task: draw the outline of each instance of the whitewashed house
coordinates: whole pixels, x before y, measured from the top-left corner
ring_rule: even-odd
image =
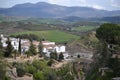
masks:
[[[14,38],[9,38],[11,42],[11,43],[15,50],[18,50],[19,40],[20,39]],[[8,39],[2,35],[1,36],[1,40],[3,47],[6,47],[7,45],[7,43],[6,43]]]
[[[47,57],[48,55],[48,58],[51,52],[55,52],[55,50],[58,54],[62,52],[63,53],[67,52],[66,51],[66,47],[63,45],[56,45],[55,42],[46,41],[42,41],[43,48],[43,52],[46,53]],[[29,50],[30,44],[31,42],[27,39],[21,39],[21,52],[24,53]],[[14,38],[10,37],[9,40],[10,38],[11,43],[15,50],[18,50],[19,46],[19,39],[18,38]],[[2,38],[1,42],[3,43],[3,47],[6,47],[7,46],[6,42],[8,39],[2,35],[1,36],[1,40]],[[33,44],[36,48],[37,53],[38,51],[39,42],[37,41],[33,41]]]
[[[30,44],[30,42],[23,42],[25,43],[21,44],[21,52],[24,53],[29,50]]]
[[[60,52],[64,53],[65,51],[65,46],[63,45],[57,45],[53,48],[55,49],[57,53],[62,53]]]
[[[42,42],[43,48],[43,52],[47,54],[45,55],[49,57],[51,52],[55,52],[55,50],[58,54],[62,52],[62,53],[66,52],[66,47],[63,45],[56,45],[55,42],[43,41]]]
[[[22,39],[21,42],[21,49],[22,53],[24,50],[25,52],[28,51],[29,47],[29,46],[25,44],[28,43],[30,44],[29,40],[25,39]],[[10,37],[9,40],[10,38],[11,43],[15,50],[18,50],[19,46],[19,39],[18,38],[14,38]],[[7,43],[8,38],[3,36],[3,35],[0,36],[1,38],[1,40],[3,47],[7,47],[6,41]]]
[[[1,37],[2,46],[5,47],[8,45],[6,43],[7,39],[8,38],[6,38],[1,34],[0,38]]]
[[[30,41],[26,39],[22,39],[21,42],[21,52],[24,53],[29,50],[29,48],[31,44],[31,42]],[[38,52],[38,48],[39,42],[38,41],[34,41],[32,42],[35,47],[37,52]]]

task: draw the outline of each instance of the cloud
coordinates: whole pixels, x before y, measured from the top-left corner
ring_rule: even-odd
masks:
[[[111,5],[114,7],[116,7],[120,8],[120,0],[109,0],[111,1]]]
[[[96,9],[106,9],[104,7],[97,5],[92,5],[91,7],[95,8]]]
[[[50,3],[62,5],[69,6],[80,6],[81,4],[81,6],[85,5],[86,1],[87,0],[73,0],[75,1],[69,0],[46,0]]]

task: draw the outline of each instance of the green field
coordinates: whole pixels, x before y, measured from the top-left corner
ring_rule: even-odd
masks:
[[[78,36],[67,33],[66,33],[62,31],[56,30],[47,30],[45,31],[30,31],[18,33],[17,33],[13,35],[24,34],[34,34],[38,36],[39,38],[43,38],[50,41],[59,42],[57,43],[61,42],[59,43],[63,42],[67,42],[75,39],[79,39],[81,37]]]
[[[78,26],[80,27],[76,27],[72,28],[72,30],[79,31],[84,31],[82,32],[92,30],[97,28],[97,26]]]

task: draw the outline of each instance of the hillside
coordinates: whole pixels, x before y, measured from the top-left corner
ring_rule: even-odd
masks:
[[[0,14],[3,14],[9,16],[15,16],[30,17],[34,17],[49,18],[58,18],[70,16],[75,16],[83,18],[96,17],[100,17],[115,16],[120,16],[120,11],[112,11],[100,10],[88,7],[69,7],[63,6],[52,4],[47,3],[43,2],[38,2],[40,3],[34,3],[36,4],[29,3],[19,4],[14,6],[10,8],[3,8],[5,9],[1,8],[0,10]]]
[[[78,36],[67,33],[63,32],[64,31],[54,30],[45,30],[43,31],[30,31],[22,32],[14,34],[13,33],[14,36],[22,34],[33,34],[39,37],[40,40],[41,38],[47,40],[56,42],[60,43],[63,42],[61,43],[66,42],[73,40],[81,38]]]
[[[98,42],[98,40],[95,35],[97,33],[93,32],[89,32],[89,33],[83,36],[80,37],[82,38],[72,41],[74,42],[69,42],[67,46],[67,48],[70,52],[71,53],[78,53],[76,52],[87,53],[94,52],[94,50],[96,46],[96,45]]]
[[[60,20],[71,22],[78,22],[76,21],[83,22],[97,22],[102,23],[107,22],[119,24],[120,22],[120,16],[111,16],[105,17],[101,17],[97,18],[99,17],[95,18],[83,18],[75,16],[70,16],[66,17],[60,18]]]

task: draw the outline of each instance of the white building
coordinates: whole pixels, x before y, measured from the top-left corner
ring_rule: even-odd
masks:
[[[14,38],[10,37],[9,39],[11,42],[11,43],[15,50],[18,50],[19,44],[19,39],[18,38]],[[21,42],[21,47],[23,48],[21,48],[23,52],[24,48],[26,52],[29,48],[29,46],[24,44],[29,43],[29,40],[25,39],[22,39]],[[7,43],[6,43],[8,39],[8,38],[3,36],[3,35],[0,36],[1,38],[1,40],[3,47],[7,47]],[[23,45],[23,46],[22,47],[22,45]],[[25,46],[24,47],[24,45],[25,45]]]
[[[65,51],[65,46],[63,45],[56,45],[54,49],[55,49],[57,53],[62,53],[60,52],[64,53]]]
[[[65,51],[65,46],[63,45],[56,45],[55,42],[43,41],[42,42],[43,48],[43,52],[46,53],[57,51],[55,52],[59,53],[63,52],[63,54],[66,50]]]
[[[15,50],[18,50],[19,40],[20,39],[14,38],[9,38],[11,42],[11,43]],[[7,43],[6,43],[8,39],[2,35],[1,36],[1,40],[3,47],[6,47],[7,45]]]
[[[66,52],[66,47],[63,45],[56,45],[55,42],[46,41],[42,41],[43,48],[43,52],[46,53],[47,56],[49,56],[51,52],[55,52],[56,50],[57,53],[61,53],[62,51],[62,53]],[[21,49],[22,53],[24,53],[29,50],[30,45],[30,41],[27,39],[21,39]],[[10,36],[9,40],[10,38],[11,43],[15,50],[18,50],[19,46],[19,39],[17,38],[11,38]],[[6,47],[7,46],[6,42],[8,39],[2,35],[1,36],[1,40],[2,38],[1,42],[3,43],[3,47]],[[37,41],[33,41],[33,45],[35,45],[37,52],[38,50],[39,42]]]

